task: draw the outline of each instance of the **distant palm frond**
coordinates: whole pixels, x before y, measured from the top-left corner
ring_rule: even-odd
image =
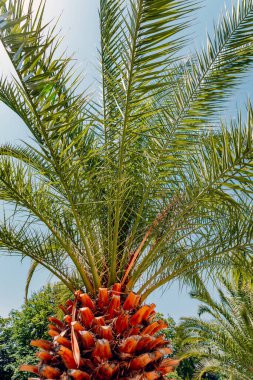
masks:
[[[211,319],[184,318],[180,327],[182,342],[184,349],[183,357],[193,356],[200,359],[196,374],[196,378],[201,378],[206,372],[217,373],[225,377],[224,379],[232,379],[244,380],[253,378],[252,366],[253,324],[253,297],[252,288],[240,280],[232,283],[223,279],[222,282],[223,288],[219,290],[220,301],[213,300],[208,291],[194,294],[194,297],[203,302],[199,309],[200,316],[207,314]]]

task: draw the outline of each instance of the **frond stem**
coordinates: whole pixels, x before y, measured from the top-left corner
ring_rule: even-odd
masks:
[[[136,47],[138,37],[141,20],[143,4],[143,0],[138,0],[138,9],[136,19],[136,23],[134,32],[132,40],[132,48],[130,53],[131,59],[129,64],[128,81],[126,96],[126,102],[123,123],[122,136],[120,146],[119,156],[118,179],[118,185],[116,202],[115,219],[114,236],[113,245],[113,249],[111,261],[110,275],[109,284],[115,283],[116,279],[117,250],[118,246],[118,238],[120,219],[120,198],[122,190],[123,172],[124,151],[125,145],[125,141],[128,124],[129,114],[129,104],[131,97],[132,84],[134,72],[135,56],[137,45]]]

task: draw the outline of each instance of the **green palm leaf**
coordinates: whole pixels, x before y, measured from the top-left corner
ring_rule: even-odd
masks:
[[[248,379],[252,379],[252,339],[253,335],[252,322],[252,290],[248,283],[246,286],[242,281],[233,284],[229,281],[222,279],[223,290],[219,290],[220,301],[216,301],[212,299],[207,290],[193,295],[203,303],[199,309],[199,315],[208,314],[211,320],[192,318],[184,318],[180,328],[181,334],[183,338],[182,343],[182,356],[187,357],[191,355],[198,357],[200,361],[196,374],[196,378],[201,378],[205,373],[210,372],[221,374],[226,379],[236,378],[241,380]]]
[[[1,229],[1,249],[28,256],[57,275],[71,289],[83,284],[89,292],[118,281],[130,289],[134,287],[142,293],[144,298],[158,287],[175,278],[201,280],[209,265],[214,269],[236,267],[242,254],[251,257],[252,230],[252,136],[253,120],[251,103],[248,106],[248,121],[240,116],[228,126],[212,118],[251,67],[252,60],[253,0],[243,0],[237,8],[222,18],[205,50],[195,54],[185,64],[182,49],[187,42],[186,34],[198,2],[178,0],[100,0],[100,14],[101,45],[100,49],[102,102],[90,98],[87,92],[79,90],[81,82],[71,58],[62,53],[55,24],[44,25],[43,18],[45,3],[41,2],[38,8],[30,0],[28,8],[23,0],[2,0],[0,4],[0,38],[15,70],[15,78],[0,80],[0,100],[18,115],[33,134],[34,142],[20,146],[5,145],[0,148],[0,198],[11,207],[12,225],[4,219]]]

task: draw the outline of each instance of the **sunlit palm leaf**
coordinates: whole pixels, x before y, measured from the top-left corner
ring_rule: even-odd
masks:
[[[0,2],[0,38],[15,70],[14,79],[0,79],[0,99],[21,118],[33,135],[34,141],[29,145],[17,146],[5,145],[0,148],[0,195],[5,204],[11,204],[16,228],[3,224],[2,233],[2,249],[23,253],[21,249],[25,237],[18,231],[26,231],[31,248],[33,237],[43,248],[43,254],[38,250],[27,250],[27,255],[62,278],[68,261],[77,268],[77,277],[67,274],[68,287],[75,287],[81,277],[84,286],[91,292],[98,287],[120,281],[130,289],[140,283],[139,289],[146,296],[157,287],[176,277],[189,276],[190,271],[200,278],[209,264],[215,269],[236,264],[242,252],[251,256],[252,222],[252,131],[253,125],[252,108],[249,101],[247,123],[242,116],[229,125],[215,121],[215,128],[210,130],[213,116],[252,65],[253,0],[243,0],[237,10],[224,16],[205,50],[196,54],[185,63],[182,59],[182,48],[186,42],[185,34],[197,5],[196,1],[168,0],[118,0],[100,1],[101,46],[100,50],[102,102],[78,91],[80,82],[70,58],[60,53],[57,26],[43,24],[44,2],[36,12],[32,0],[27,8],[22,0]],[[16,233],[18,237],[16,246],[8,245]],[[57,247],[53,250],[50,244],[47,257],[47,239]],[[27,217],[33,225],[30,231],[25,221]],[[64,269],[61,273],[57,265]]]

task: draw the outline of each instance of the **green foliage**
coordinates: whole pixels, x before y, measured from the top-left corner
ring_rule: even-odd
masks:
[[[182,48],[188,46],[187,33],[200,3],[196,0],[101,0],[99,13],[101,37],[100,55],[101,65],[100,78],[102,94],[102,102],[81,91],[79,78],[71,58],[63,54],[56,25],[44,23],[44,1],[36,8],[32,0],[28,4],[22,0],[0,0],[0,39],[16,72],[13,79],[0,78],[0,99],[21,118],[34,137],[33,143],[14,146],[9,144],[0,147],[0,200],[14,211],[4,217],[0,225],[0,249],[5,253],[28,256],[34,261],[28,276],[28,285],[36,264],[45,267],[61,280],[71,291],[82,286],[89,291],[121,281],[130,289],[136,288],[145,299],[151,292],[175,278],[194,283],[212,266],[214,276],[218,270],[228,270],[243,260],[250,268],[252,261],[253,110],[249,100],[246,120],[240,115],[230,123],[218,121],[217,116],[232,92],[252,67],[253,0],[242,0],[221,18],[205,48],[186,59],[182,56]]]
[[[9,341],[10,337],[10,331],[7,326],[8,326],[8,319],[4,319],[0,317],[0,378],[3,380],[9,380],[11,377],[12,372],[10,367],[13,362],[13,359],[11,359],[8,350],[6,343],[7,342]]]
[[[47,286],[41,291],[32,295],[32,297],[22,306],[21,310],[12,310],[7,319],[0,319],[0,368],[1,380],[26,380],[27,376],[19,372],[19,366],[24,363],[36,363],[36,359],[34,356],[35,349],[29,345],[32,339],[39,339],[48,337],[47,333],[48,317],[55,314],[57,301],[58,301],[58,293],[56,287]]]
[[[197,360],[193,358],[189,358],[182,361],[178,367],[177,370],[178,375],[183,379],[189,380],[193,378],[193,375],[196,367],[197,361]]]
[[[200,360],[196,358],[191,357],[189,358],[183,359],[180,364],[177,368],[177,373],[180,378],[184,380],[190,380],[194,378],[194,375],[199,365]],[[208,373],[203,374],[202,379],[213,380],[221,380],[221,379],[220,375],[206,372]]]
[[[161,331],[161,332],[171,344],[173,348],[173,357],[177,357],[181,350],[182,342],[184,338],[182,336],[182,332],[181,328],[177,326],[174,320],[170,317],[166,317],[162,314],[158,313],[157,316],[158,319],[162,319],[168,324],[168,328]],[[174,373],[169,374],[166,378],[170,379],[181,380],[179,379],[186,380],[191,380],[198,365],[199,359],[191,357],[182,359],[179,365]],[[203,379],[214,380],[219,380],[219,376],[206,373],[203,377]]]
[[[182,380],[182,378],[177,374],[179,373],[176,372],[172,373],[168,375],[166,375],[166,379],[177,380]]]
[[[165,335],[165,338],[169,341],[173,341],[175,337],[176,331],[176,324],[173,318],[169,316],[165,317],[162,313],[157,313],[156,316],[156,320],[163,320],[168,326],[166,329],[162,330],[161,329],[161,334]]]
[[[220,375],[220,379],[236,379],[240,380],[253,379],[252,367],[253,353],[252,341],[253,331],[252,323],[253,317],[253,296],[252,287],[240,279],[237,283],[233,278],[230,283],[228,280],[223,279],[222,282],[223,287],[219,291],[220,301],[214,300],[207,291],[199,293],[195,293],[194,296],[204,303],[199,307],[199,315],[207,314],[209,318],[184,318],[180,328],[181,337],[183,344],[182,357],[197,357],[200,361],[196,368],[196,378],[200,378],[208,372]]]

